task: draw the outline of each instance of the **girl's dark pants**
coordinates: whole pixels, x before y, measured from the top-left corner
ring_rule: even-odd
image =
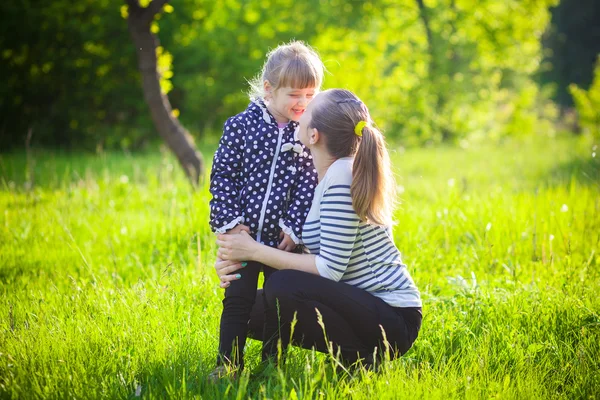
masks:
[[[263,290],[257,292],[248,325],[250,337],[263,341],[263,360],[277,356],[277,342],[280,338],[283,350],[290,342],[291,322],[296,319],[291,343],[308,349],[313,348],[321,352],[329,352],[328,343],[332,342],[334,354],[339,354],[344,363],[351,364],[361,359],[366,363],[373,363],[374,351],[379,358],[385,355],[386,349],[383,330],[389,344],[387,348],[392,359],[401,355],[408,351],[417,337],[422,321],[421,308],[396,308],[389,305],[382,300],[361,289],[344,283],[332,281],[316,275],[293,270],[270,271]],[[240,323],[238,330],[244,330]],[[321,318],[323,326],[319,323]]]
[[[248,322],[254,306],[264,311],[265,307],[263,301],[262,291],[257,295],[258,276],[262,269],[264,276],[264,281],[267,282],[271,274],[277,270],[255,262],[248,262],[247,266],[237,272],[242,275],[242,279],[231,281],[230,285],[225,291],[225,296],[223,300],[223,309],[220,324],[220,332],[219,353],[217,361],[217,365],[230,364],[243,368],[243,352],[248,332]],[[263,315],[260,320],[265,320]],[[262,334],[262,324],[260,328]]]

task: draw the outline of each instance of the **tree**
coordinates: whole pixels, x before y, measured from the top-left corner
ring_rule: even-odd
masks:
[[[151,25],[157,15],[169,0],[153,0],[145,7],[141,7],[139,0],[125,0],[128,7],[127,14],[127,21],[131,37],[136,49],[138,60],[138,65],[142,80],[142,87],[145,100],[149,108],[155,127],[179,161],[191,183],[196,186],[204,172],[204,163],[201,155],[196,149],[192,138],[174,114],[165,90],[161,89],[161,75],[158,69],[157,56],[159,49],[159,41],[151,30]]]
[[[2,21],[0,25],[0,46],[1,50],[0,75],[3,83],[0,87],[0,149],[22,148],[28,131],[32,130],[31,145],[81,149],[142,147],[151,136],[152,126],[145,104],[140,101],[143,95],[140,85],[138,68],[132,61],[135,57],[132,45],[121,38],[128,36],[127,24],[118,17],[122,0],[84,0],[76,2],[60,0],[33,5],[28,2],[0,2]]]

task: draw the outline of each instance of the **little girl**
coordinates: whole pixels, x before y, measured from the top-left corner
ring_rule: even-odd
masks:
[[[297,139],[298,120],[321,86],[324,67],[318,55],[301,41],[279,46],[269,53],[260,75],[251,82],[251,102],[245,111],[227,120],[212,166],[210,190],[213,197],[210,203],[210,226],[215,233],[237,233],[245,231],[251,234],[257,242],[291,252],[300,242],[301,230],[311,205],[317,178],[310,153]],[[209,378],[214,379],[227,373],[229,367],[235,371],[243,368],[243,353],[251,311],[255,301],[259,271],[263,271],[265,283],[274,270],[260,263],[248,262],[236,281],[226,289],[220,326],[220,337],[217,366]]]

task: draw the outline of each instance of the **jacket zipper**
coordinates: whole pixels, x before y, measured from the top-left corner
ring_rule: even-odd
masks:
[[[283,132],[285,128],[281,128],[277,130],[279,131],[277,146],[275,152],[272,164],[268,182],[267,188],[260,215],[257,232],[256,241],[260,243],[261,241],[263,225],[264,225],[264,220],[269,198],[271,193],[273,180],[276,167],[276,164],[280,150],[281,146],[281,142],[283,137]]]

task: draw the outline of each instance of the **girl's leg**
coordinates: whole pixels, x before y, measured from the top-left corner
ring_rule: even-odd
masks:
[[[266,307],[265,304],[264,291],[260,288],[256,293],[255,301],[251,311],[250,318],[248,322],[248,337],[261,341],[262,341]],[[278,270],[267,266],[261,263],[264,279],[263,288],[271,275]]]
[[[243,351],[245,344],[248,328],[248,322],[256,296],[258,276],[263,264],[253,262],[249,262],[247,266],[240,271],[242,278],[231,282],[230,286],[226,289],[223,301],[223,308],[220,325],[220,332],[219,353],[217,363],[218,365],[229,364],[243,368]]]
[[[267,355],[274,356],[277,350],[277,339],[281,338],[283,349],[290,341],[291,320],[297,319],[292,342],[302,341],[302,346],[308,348],[313,347],[319,351],[328,352],[328,347],[325,338],[334,345],[334,352],[340,351],[342,358],[351,364],[361,358],[370,359],[376,347],[381,355],[384,349],[384,341],[381,328],[383,328],[391,348],[389,353],[392,358],[405,353],[412,345],[418,334],[421,320],[420,310],[393,308],[382,300],[361,289],[342,283],[329,280],[316,275],[290,270],[273,273],[265,287],[266,311],[267,315],[263,339],[269,339],[263,348]],[[324,332],[315,309],[319,310],[325,330]]]

